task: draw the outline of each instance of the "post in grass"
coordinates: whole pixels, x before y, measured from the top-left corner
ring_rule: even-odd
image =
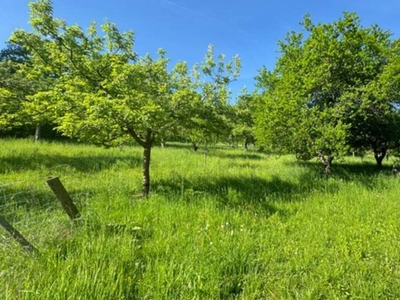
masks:
[[[10,233],[10,234],[22,247],[25,251],[33,253],[38,252],[36,248],[23,237],[21,233],[17,230],[1,216],[0,217],[0,224],[6,231]]]
[[[47,180],[47,183],[57,198],[61,203],[65,211],[71,220],[75,222],[81,217],[81,215],[70,196],[61,182],[58,177],[54,177]]]

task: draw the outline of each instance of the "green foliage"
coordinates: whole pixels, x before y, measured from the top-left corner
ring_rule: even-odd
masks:
[[[219,133],[224,121],[220,116],[226,100],[226,87],[232,76],[237,77],[240,64],[238,57],[234,58],[235,65],[231,62],[225,63],[221,54],[215,62],[213,48],[209,46],[204,63],[195,67],[190,75],[185,63],[178,63],[172,72],[168,68],[169,61],[164,50],[160,49],[158,58],[154,59],[148,55],[140,57],[133,50],[133,32],[120,33],[115,24],[107,22],[100,26],[102,34],[98,33],[96,23],[92,23],[86,33],[79,25],[68,26],[66,22],[53,17],[52,3],[48,0],[40,0],[30,3],[31,11],[30,21],[34,32],[15,31],[12,40],[26,47],[32,54],[33,67],[27,70],[27,77],[37,78],[50,77],[55,79],[52,88],[38,92],[31,96],[32,104],[29,109],[38,112],[46,111],[55,117],[59,129],[64,135],[107,147],[119,145],[133,140],[144,148],[143,169],[144,186],[143,194],[147,195],[149,191],[151,147],[157,139],[165,139],[179,130],[211,131]],[[206,82],[202,75],[212,78]],[[208,124],[201,128],[200,123]],[[200,100],[195,94],[200,93]]]
[[[30,55],[28,51],[24,48],[17,44],[12,43],[8,42],[6,48],[2,49],[0,52],[0,61],[4,62],[11,61],[17,63],[25,63],[29,61],[30,57]]]
[[[13,43],[9,42],[6,48],[0,51],[0,88],[2,91],[0,93],[0,132],[12,134],[16,133],[20,135],[28,128],[31,130],[30,135],[32,135],[36,126],[41,126],[54,127],[54,116],[45,105],[41,105],[39,109],[33,99],[35,94],[39,94],[51,88],[55,79],[48,74],[42,73],[39,77],[33,64],[32,56],[28,49],[17,43]]]
[[[232,113],[232,109],[229,103],[230,93],[228,86],[231,82],[238,78],[241,67],[241,62],[238,56],[234,56],[231,61],[225,62],[225,55],[220,55],[215,58],[213,45],[210,45],[203,62],[195,65],[189,73],[185,64],[185,69],[175,68],[173,78],[179,82],[175,85],[181,88],[188,98],[186,105],[189,109],[187,111],[188,118],[185,118],[178,130],[178,135],[196,144],[200,142],[208,143],[211,142],[226,141],[226,137],[230,135],[231,127],[230,121]]]
[[[25,49],[18,45],[10,43],[8,43],[6,48],[0,51],[0,131],[6,131],[23,124],[29,123],[28,115],[24,111],[24,106],[28,100],[27,97],[35,91],[35,84],[20,73],[21,68],[28,63],[29,55]]]
[[[393,56],[390,50],[394,43],[390,38],[390,33],[382,30],[377,26],[362,27],[356,13],[345,13],[342,19],[328,24],[313,24],[308,14],[302,24],[307,35],[293,32],[287,35],[286,40],[280,42],[281,56],[272,72],[262,69],[257,77],[258,87],[261,91],[258,103],[256,136],[267,148],[280,152],[295,152],[301,157],[310,158],[317,155],[323,158],[343,156],[350,147],[359,149],[364,148],[375,149],[383,143],[394,141],[393,136],[384,132],[394,132],[394,127],[390,120],[393,116],[393,96],[386,96],[393,87],[386,86],[386,93],[378,95],[382,89],[375,89],[379,86],[383,86],[382,77]]]
[[[13,40],[17,41],[32,51],[34,67],[30,75],[34,76],[44,72],[57,78],[54,89],[37,94],[32,97],[38,111],[44,106],[58,117],[59,129],[66,135],[75,137],[79,139],[109,146],[122,143],[128,135],[141,145],[151,144],[152,140],[170,135],[180,127],[185,128],[195,126],[184,116],[193,116],[205,122],[207,117],[202,112],[218,106],[221,98],[220,94],[230,80],[229,74],[238,75],[232,63],[225,64],[221,55],[215,63],[213,49],[210,45],[204,64],[197,65],[190,76],[185,63],[178,63],[171,73],[168,69],[168,61],[165,50],[160,50],[158,59],[154,59],[147,55],[140,57],[133,50],[133,32],[120,33],[115,24],[107,22],[101,26],[103,36],[98,33],[96,23],[92,23],[86,33],[77,25],[68,26],[65,21],[53,17],[51,2],[43,0],[31,3],[31,17],[30,21],[34,30],[31,34],[20,30],[14,33]],[[209,107],[199,107],[199,101],[193,103],[195,91],[201,93],[204,106],[209,103]],[[212,81],[202,82],[201,74],[210,77]],[[146,141],[147,132],[151,132],[151,141]],[[217,124],[212,124],[213,128],[218,128]],[[186,126],[181,126],[180,120]]]
[[[30,33],[19,30],[14,33],[12,40],[17,41],[25,46],[32,54],[33,67],[28,72],[28,76],[36,78],[44,76],[51,76],[57,79],[53,89],[37,93],[32,98],[33,102],[32,109],[38,112],[45,110],[56,116],[59,129],[67,135],[82,139],[91,140],[95,143],[104,143],[111,142],[120,137],[121,125],[118,121],[110,122],[111,116],[121,109],[124,99],[116,99],[111,103],[111,97],[121,92],[117,89],[127,89],[126,85],[122,85],[128,81],[131,70],[126,70],[127,62],[135,58],[136,54],[132,51],[133,43],[133,36],[132,32],[120,34],[113,23],[107,23],[101,26],[105,37],[98,37],[95,23],[91,24],[86,35],[78,25],[69,26],[63,21],[52,16],[52,6],[50,1],[38,1],[31,4],[31,22],[34,32]],[[116,87],[115,80],[124,79],[120,87]],[[105,132],[108,127],[110,132]]]
[[[243,143],[245,149],[247,150],[250,143],[255,143],[254,132],[254,118],[256,94],[249,94],[245,88],[238,97],[236,103],[233,108],[234,110],[234,114],[232,118],[233,127],[231,132],[233,141]]]

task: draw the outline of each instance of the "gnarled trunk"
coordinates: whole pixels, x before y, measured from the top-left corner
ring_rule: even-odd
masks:
[[[319,157],[324,166],[324,173],[328,174],[331,173],[332,167],[332,163],[334,159],[334,156],[330,155],[325,156],[324,154],[319,154]]]
[[[329,155],[325,164],[325,167],[324,172],[328,174],[331,173],[332,168],[332,164],[334,157],[330,156]]]

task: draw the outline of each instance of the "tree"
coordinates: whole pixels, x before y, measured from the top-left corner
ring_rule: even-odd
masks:
[[[376,26],[362,27],[356,13],[344,13],[344,17],[330,24],[314,25],[307,14],[302,24],[307,35],[293,32],[287,35],[286,41],[279,43],[281,55],[272,73],[263,68],[257,77],[258,87],[262,90],[257,110],[257,138],[269,147],[282,152],[295,152],[298,158],[307,159],[318,156],[324,164],[326,172],[330,172],[333,159],[347,153],[349,147],[356,147],[355,136],[363,137],[360,130],[374,118],[383,124],[386,114],[370,114],[379,103],[378,98],[372,96],[370,87],[377,81],[387,61],[387,48],[391,44],[390,33]],[[364,135],[363,143],[367,143]],[[360,121],[357,125],[354,120]],[[385,105],[389,102],[385,99]]]
[[[229,104],[230,92],[227,86],[238,77],[240,72],[241,64],[239,57],[235,56],[231,61],[225,62],[225,55],[219,55],[216,59],[214,56],[214,47],[210,45],[203,62],[195,65],[190,72],[186,69],[179,74],[178,68],[174,71],[180,75],[173,78],[179,78],[179,89],[185,91],[191,99],[188,102],[189,108],[187,118],[182,118],[186,121],[181,122],[178,134],[184,138],[191,141],[194,151],[197,151],[199,142],[203,142],[207,143],[220,141],[229,136],[231,129],[229,121],[231,112],[231,108]]]
[[[36,93],[33,98],[35,105],[37,112],[45,107],[57,117],[58,129],[65,135],[96,144],[110,147],[132,139],[143,148],[143,183],[142,194],[147,197],[150,187],[150,171],[151,149],[156,140],[167,135],[169,131],[174,131],[181,121],[186,119],[191,100],[198,98],[192,89],[190,80],[186,85],[184,81],[191,78],[185,75],[185,65],[179,62],[172,73],[168,68],[168,61],[165,51],[159,50],[158,58],[154,59],[148,55],[141,57],[133,50],[134,41],[132,32],[120,33],[115,24],[107,22],[101,26],[102,36],[98,34],[97,24],[93,22],[86,33],[77,25],[68,26],[66,22],[53,17],[52,3],[48,0],[39,0],[30,4],[31,10],[30,22],[33,28],[33,32],[18,30],[13,34],[13,40],[17,41],[32,52],[35,68],[31,72],[45,72],[57,78],[53,89]],[[213,54],[209,52],[209,58]]]
[[[359,113],[352,119],[351,136],[350,143],[352,147],[360,149],[363,151],[372,149],[379,169],[382,167],[382,161],[390,149],[397,154],[400,144],[400,113],[399,109],[400,93],[400,76],[400,62],[399,58],[400,52],[400,40],[394,40],[387,44],[385,56],[380,58],[382,71],[378,74],[376,79],[368,84],[363,91],[362,97],[364,97],[361,109],[359,102],[357,108]]]
[[[8,42],[7,47],[0,52],[0,88],[3,90],[2,97],[0,95],[1,116],[0,120],[2,131],[13,130],[20,130],[20,128],[36,126],[35,133],[35,142],[40,138],[40,133],[41,125],[52,122],[52,114],[47,114],[47,110],[35,111],[30,107],[34,104],[30,97],[40,91],[46,90],[50,88],[54,79],[50,76],[43,76],[45,72],[38,73],[34,71],[31,53],[24,47],[19,44]]]
[[[28,51],[20,45],[15,43],[7,42],[6,44],[6,48],[2,49],[0,52],[0,61],[3,62],[11,61],[15,63],[19,63],[21,64],[26,63],[30,60],[30,55]],[[16,72],[16,69],[14,69],[13,72]]]
[[[31,67],[29,51],[20,45],[15,43],[8,42],[6,48],[0,51],[0,131],[4,132],[24,126],[30,126],[33,120],[31,115],[25,110],[26,106],[29,102],[29,95],[33,94],[39,89],[40,83],[31,78],[27,78],[23,73],[23,70]]]
[[[34,82],[28,79],[19,72],[23,66],[29,63],[29,54],[24,48],[17,44],[12,43],[8,43],[6,47],[0,51],[0,128],[2,132],[22,125],[27,122],[28,116],[24,113],[23,106],[27,99],[27,95],[34,93],[35,87],[36,89]]]
[[[256,95],[249,94],[245,88],[237,98],[237,102],[233,107],[235,111],[232,122],[233,122],[232,135],[234,139],[243,142],[244,148],[247,152],[249,144],[250,144],[255,142],[254,133],[254,109],[255,99]]]

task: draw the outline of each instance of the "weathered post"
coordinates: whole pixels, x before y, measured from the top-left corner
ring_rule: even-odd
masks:
[[[10,233],[13,238],[23,247],[23,249],[29,252],[38,252],[36,248],[31,244],[10,224],[1,216],[0,217],[0,224],[6,231]]]
[[[81,217],[80,213],[66,190],[62,184],[58,177],[54,177],[47,180],[47,183],[52,190],[53,192],[61,203],[65,211],[68,215],[72,221],[76,221]]]

